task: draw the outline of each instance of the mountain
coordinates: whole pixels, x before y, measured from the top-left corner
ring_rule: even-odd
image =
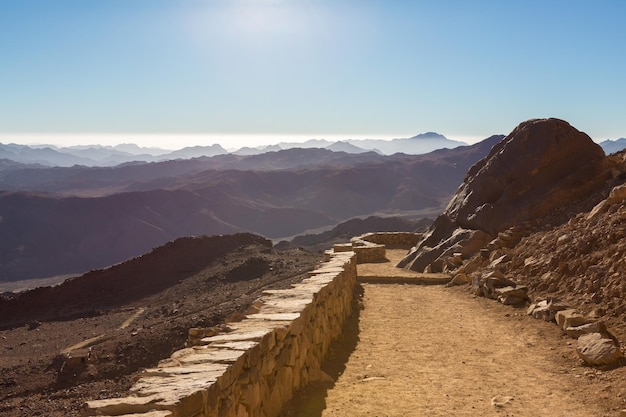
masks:
[[[326,148],[334,143],[334,142],[328,140],[322,139],[310,139],[302,143],[298,142],[281,142],[277,145],[283,149],[300,148],[304,149],[315,148]]]
[[[0,144],[0,159],[8,159],[16,162],[33,164],[32,163],[50,166],[59,166],[90,165],[94,162],[88,158],[81,157],[58,151],[49,147],[37,148],[33,148],[25,145],[9,144]]]
[[[16,163],[0,165],[0,190],[42,191],[77,195],[100,196],[126,191],[147,191],[166,187],[178,182],[178,177],[207,170],[253,170],[257,171],[278,170],[325,166],[349,166],[379,160],[381,156],[372,152],[357,154],[351,154],[315,148],[307,149],[292,148],[287,150],[244,156],[229,154],[183,160],[171,160],[149,163],[134,162],[112,167],[91,167],[81,166],[49,168],[38,165],[27,165]]]
[[[109,147],[104,148],[110,148],[118,151],[136,155],[148,155],[157,156],[169,153],[172,151],[155,147],[141,147],[133,143],[124,143]]]
[[[229,153],[223,147],[218,144],[214,144],[210,146],[200,146],[186,147],[182,149],[165,154],[159,156],[159,160],[172,159],[188,159],[207,156],[209,157]]]
[[[369,152],[370,150],[359,147],[349,142],[345,141],[339,141],[327,146],[326,149],[336,152],[357,153],[362,153]]]
[[[75,165],[109,167],[132,162],[156,162],[179,159],[210,157],[227,154],[229,152],[218,144],[188,147],[173,152],[157,148],[146,148],[131,144],[123,144],[115,146],[82,146],[60,147],[44,145],[31,146],[11,144],[0,144],[0,159],[8,159],[16,162],[36,164],[53,167],[71,167]],[[231,153],[238,156],[250,156],[290,149],[311,149],[316,148],[349,153],[365,153],[369,151],[390,155],[395,153],[416,154],[427,153],[437,149],[450,148],[466,145],[466,143],[450,140],[437,133],[429,132],[408,139],[380,140],[375,139],[361,140],[349,140],[334,142],[322,139],[312,139],[302,143],[286,142],[275,145],[256,147],[245,147]]]
[[[221,236],[206,236],[179,238],[129,260],[106,269],[91,271],[83,275],[67,280],[58,286],[38,288],[22,293],[16,298],[7,300],[0,297],[0,329],[27,323],[32,320],[50,321],[66,319],[81,315],[93,315],[94,310],[110,308],[157,293],[178,283],[182,275],[194,275],[225,254],[247,246],[261,246],[269,250],[272,246],[271,242],[259,236],[243,233]]]
[[[305,148],[324,148],[334,150],[341,150],[347,152],[353,152],[357,150],[368,150],[387,155],[391,155],[397,153],[401,153],[414,155],[427,153],[439,149],[447,148],[450,149],[467,145],[466,143],[449,139],[442,135],[434,132],[427,132],[408,138],[403,138],[390,140],[376,139],[350,139],[337,142],[331,142],[326,140],[314,139],[309,140],[303,143],[295,143],[283,142],[278,145],[283,149],[287,149],[296,147]],[[357,148],[348,147],[348,144]]]
[[[427,153],[439,149],[445,148],[450,149],[466,145],[466,143],[448,139],[444,136],[433,132],[427,132],[407,139],[379,140],[374,139],[354,140],[347,141],[356,146],[367,149],[375,149],[387,155],[398,153],[412,154],[414,155]]]
[[[607,155],[626,149],[626,138],[621,138],[616,140],[607,140],[599,143],[599,144]]]
[[[228,153],[225,149],[218,144],[214,144],[210,146],[199,146],[187,147],[174,151],[166,151],[155,148],[142,148],[135,145],[126,144],[113,147],[101,146],[58,148],[60,152],[66,153],[87,159],[92,162],[84,164],[91,166],[113,166],[125,163],[138,161],[151,162],[180,159],[188,159],[207,156],[208,157]]]
[[[398,265],[421,272],[428,268],[434,271],[440,271],[446,258],[457,252],[468,256],[497,237],[506,230],[543,217],[591,194],[602,187],[611,177],[610,164],[600,146],[593,142],[589,136],[560,119],[531,119],[522,123],[492,149],[490,153],[471,168],[445,210],[435,221],[420,243]]]
[[[123,163],[134,161],[143,160],[147,161],[154,160],[154,156],[147,154],[136,154],[120,151],[109,147],[93,146],[87,147],[56,148],[59,152],[72,155],[84,159],[84,165],[89,166],[114,166]],[[52,165],[60,166],[55,164],[49,164]]]
[[[335,224],[353,217],[364,216],[383,210],[398,212],[438,207],[452,195],[469,167],[485,155],[502,138],[496,136],[474,145],[422,155],[406,155],[382,156],[372,152],[354,155],[321,149],[294,149],[246,157],[230,155],[108,168],[59,168],[10,170],[1,172],[4,183],[11,182],[16,191],[0,193],[0,281],[8,281],[75,273],[124,261],[165,242],[179,237],[204,234],[209,235],[248,231],[274,238],[296,235],[305,231]],[[223,163],[222,169],[205,169],[214,159]],[[239,164],[248,170],[231,169]],[[81,196],[71,195],[76,189]]]
[[[279,151],[283,149],[280,145],[266,145],[268,146],[252,147],[243,147],[236,151],[231,153],[235,154],[233,155],[246,156],[259,155],[264,153],[271,152],[275,152]]]

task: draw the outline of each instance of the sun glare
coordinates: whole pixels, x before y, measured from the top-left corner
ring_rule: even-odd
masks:
[[[294,36],[306,35],[311,26],[307,23],[317,14],[316,9],[310,6],[308,2],[291,2],[279,0],[236,0],[226,2],[208,3],[201,9],[195,9],[186,15],[183,22],[185,29],[190,32],[195,41],[204,44],[218,44],[222,46],[255,48],[278,47],[286,42],[290,42]]]
[[[234,15],[233,21],[235,30],[237,34],[250,40],[261,40],[266,38],[288,34],[290,32],[295,29],[294,22],[297,20],[295,10],[291,7],[287,6],[284,2],[272,1],[267,1],[263,2],[257,1],[252,2],[248,1],[235,6],[233,11]]]

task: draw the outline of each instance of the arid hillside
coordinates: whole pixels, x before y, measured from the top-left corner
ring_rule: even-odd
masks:
[[[10,417],[29,417],[35,415],[57,417],[76,416],[86,400],[123,395],[132,383],[133,374],[142,368],[153,366],[160,360],[184,346],[190,328],[219,326],[225,322],[238,320],[264,289],[285,288],[303,279],[321,260],[320,254],[295,249],[283,251],[274,250],[270,242],[259,236],[240,234],[229,236],[184,238],[169,243],[142,256],[105,270],[91,272],[57,287],[40,289],[23,293],[13,299],[0,298],[0,415]]]

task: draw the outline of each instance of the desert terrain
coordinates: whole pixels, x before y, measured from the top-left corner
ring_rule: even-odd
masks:
[[[121,396],[130,388],[135,374],[143,368],[151,366],[185,345],[189,328],[218,326],[232,320],[237,321],[264,289],[288,287],[292,283],[302,279],[321,259],[320,254],[297,250],[279,251],[272,249],[270,243],[260,238],[243,236],[233,248],[215,257],[203,252],[207,246],[197,245],[196,249],[202,252],[199,263],[180,265],[178,273],[171,275],[167,287],[147,295],[141,287],[133,293],[130,288],[126,288],[126,301],[105,308],[98,297],[85,296],[83,308],[92,313],[34,322],[0,330],[0,415],[9,417],[44,416],[77,416],[86,400]],[[165,262],[176,262],[176,241],[158,255]],[[75,357],[90,357],[85,363],[69,364],[63,352]],[[150,287],[151,274],[133,277]],[[33,316],[36,305],[27,309],[25,316]],[[209,246],[224,244],[220,242],[209,242]],[[185,246],[186,251],[193,251],[193,247]]]
[[[587,365],[576,353],[577,342],[552,323],[527,316],[528,304],[549,298],[568,305],[592,321],[604,323],[622,355],[626,336],[626,270],[624,237],[626,233],[626,157],[623,152],[607,156],[584,134],[557,118],[525,121],[470,169],[444,213],[435,220],[414,247],[388,251],[388,261],[368,268],[405,266],[404,273],[439,272],[453,277],[453,287],[363,283],[360,301],[340,340],[333,346],[325,370],[334,380],[305,388],[284,410],[284,416],[380,415],[617,416],[626,408],[625,393],[622,382],[626,376],[623,357],[606,365]],[[284,288],[304,278],[322,260],[320,251],[307,251],[287,241],[275,246],[266,238],[248,233],[229,235],[179,238],[120,264],[73,278],[59,286],[40,288],[20,294],[4,294],[0,300],[1,381],[0,412],[8,416],[79,415],[85,401],[125,396],[139,372],[184,346],[191,327],[211,327],[218,331],[223,324],[240,320],[265,288]],[[525,293],[518,301],[500,297],[488,285],[509,286]],[[338,240],[350,227],[325,235],[307,237],[313,247]],[[530,149],[526,158],[518,158],[520,149]],[[560,143],[570,140],[567,154]]]

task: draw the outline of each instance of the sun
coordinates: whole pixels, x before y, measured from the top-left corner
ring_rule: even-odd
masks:
[[[289,44],[296,39],[311,38],[313,32],[317,31],[321,17],[321,8],[307,1],[263,0],[231,0],[229,1],[207,2],[203,6],[190,10],[185,14],[183,25],[196,41],[202,44],[224,47],[256,49],[278,48],[282,45]]]

